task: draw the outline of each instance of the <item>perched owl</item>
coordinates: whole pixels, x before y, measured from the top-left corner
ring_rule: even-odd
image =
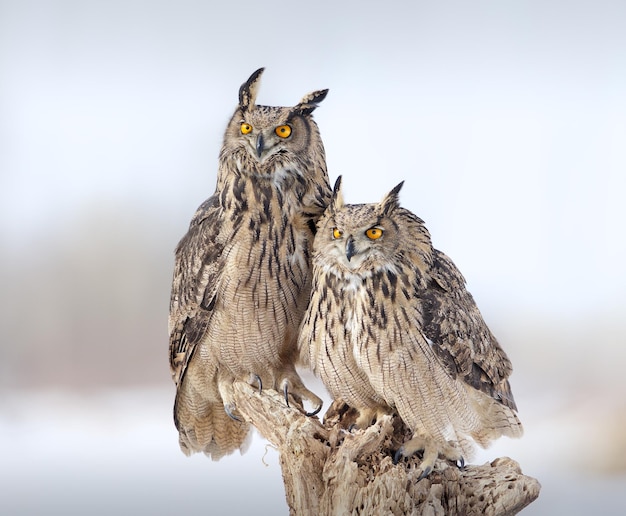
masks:
[[[296,371],[298,330],[308,301],[311,283],[310,259],[316,223],[331,198],[322,140],[311,114],[329,91],[321,90],[308,94],[295,107],[272,107],[256,105],[255,101],[262,69],[258,69],[239,89],[239,104],[226,129],[220,153],[216,192],[199,207],[186,234],[176,248],[169,321],[171,371],[177,389],[174,407],[174,418],[181,448],[185,453],[204,452],[215,460],[239,448],[242,452],[250,427],[238,417],[233,401],[233,381],[244,380],[260,388],[282,389],[288,404],[289,396],[299,404],[304,400],[321,408],[321,400],[305,388]]]
[[[512,373],[511,363],[486,325],[458,269],[446,255],[433,248],[429,234],[422,220],[399,205],[398,195],[403,183],[398,184],[379,204],[346,205],[342,200],[340,177],[336,183],[331,203],[318,224],[313,253],[313,284],[310,302],[302,325],[299,341],[300,351],[335,399],[341,399],[360,411],[356,426],[365,427],[383,413],[397,412],[414,434],[398,451],[394,461],[422,449],[421,477],[428,475],[438,455],[462,463],[472,455],[473,441],[484,447],[500,436],[520,437],[523,433],[507,377]]]

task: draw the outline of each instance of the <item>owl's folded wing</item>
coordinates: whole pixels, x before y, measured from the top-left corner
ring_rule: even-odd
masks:
[[[468,384],[516,411],[516,405],[508,381],[512,368],[510,361],[487,326],[471,294],[467,291],[464,278],[453,262],[442,252],[434,249],[433,264],[431,270],[431,281],[429,287],[423,296],[424,333],[431,342],[436,354],[450,374],[454,377],[459,376]]]
[[[214,195],[208,199],[199,207],[190,224],[189,230],[179,243],[175,252],[175,263],[170,302],[169,327],[170,345],[170,366],[173,379],[179,385],[197,344],[201,341],[206,332],[214,304],[217,287],[223,266],[221,257],[224,246],[223,240],[218,239],[222,222],[223,212],[220,206],[218,197]]]

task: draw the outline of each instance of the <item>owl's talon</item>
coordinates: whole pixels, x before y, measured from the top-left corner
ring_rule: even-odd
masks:
[[[460,470],[464,469],[465,465],[465,461],[463,456],[462,456],[456,461],[458,469]]]
[[[290,407],[289,399],[288,384],[286,381],[283,386],[283,392],[287,407]],[[304,413],[307,417],[311,417],[317,415],[320,411],[322,407],[322,406],[321,402],[312,412],[304,411]]]
[[[423,463],[426,461],[422,460],[421,471],[417,479],[418,482],[429,475],[432,471],[432,465]],[[405,453],[405,447],[401,446],[394,455],[393,462],[394,465],[397,465],[401,458],[403,458],[408,455]],[[409,456],[413,454],[408,454]]]
[[[291,407],[289,399],[290,395],[296,403],[299,410],[308,417],[312,417],[319,413],[323,405],[323,403],[321,399],[307,389],[302,383],[300,379],[297,377],[285,378],[281,383],[284,397],[287,407]],[[315,407],[311,412],[305,410],[304,405],[305,400]]]
[[[283,387],[283,391],[284,397],[287,407],[290,407],[289,400],[288,386],[288,382],[284,382]]]
[[[404,448],[402,445],[396,452],[394,455],[393,462],[394,465],[397,465],[401,457],[402,458],[404,455]]]
[[[252,375],[252,376],[254,380],[256,380],[258,387],[258,393],[261,394],[262,392],[262,381],[259,375],[255,374]]]
[[[232,419],[238,422],[242,422],[243,421],[232,412],[234,411],[235,407],[233,403],[229,403],[225,405],[224,404],[224,409],[227,415]]]
[[[322,403],[317,406],[317,408],[310,412],[305,412],[305,415],[308,417],[312,417],[318,414],[320,411],[322,407]]]
[[[427,477],[431,472],[432,471],[432,467],[430,466],[426,466],[426,467],[421,473],[418,478],[418,482],[423,479]]]

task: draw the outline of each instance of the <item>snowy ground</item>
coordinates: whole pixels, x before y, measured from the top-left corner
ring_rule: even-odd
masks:
[[[8,515],[183,514],[187,516],[212,514],[257,515],[287,514],[277,452],[256,434],[246,455],[235,454],[215,463],[200,455],[187,458],[178,449],[176,432],[171,421],[172,389],[156,388],[122,391],[108,391],[81,395],[65,392],[5,393],[0,400],[0,513]],[[481,452],[474,462],[482,463],[502,455],[508,455],[520,463],[524,472],[539,479],[542,484],[541,498],[523,512],[528,515],[559,514],[626,514],[623,498],[626,476],[585,474],[577,459],[581,457],[586,433],[584,422],[577,426],[579,434],[572,433],[565,439],[561,426],[573,423],[549,415],[555,413],[550,400],[543,400],[531,417],[525,417],[526,435],[521,441],[503,439],[486,452]]]

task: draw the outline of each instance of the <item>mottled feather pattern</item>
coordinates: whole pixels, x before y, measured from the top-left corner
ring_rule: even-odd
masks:
[[[204,452],[215,460],[237,449],[244,450],[249,440],[249,425],[238,418],[232,389],[235,381],[253,382],[259,389],[278,389],[302,411],[305,402],[321,406],[321,400],[303,385],[295,369],[298,360],[311,366],[335,399],[343,399],[358,410],[357,428],[365,427],[383,413],[397,412],[414,434],[398,451],[394,460],[423,449],[422,475],[428,474],[438,454],[453,461],[472,456],[473,443],[485,446],[502,435],[518,437],[523,433],[508,379],[512,371],[510,361],[487,326],[458,269],[446,255],[434,248],[423,220],[399,204],[400,183],[377,204],[345,205],[341,192],[341,178],[330,192],[323,143],[311,114],[327,94],[327,89],[309,92],[293,107],[262,106],[255,103],[263,69],[256,70],[239,90],[239,103],[226,128],[219,157],[216,192],[199,207],[177,248],[169,316],[171,371],[177,390],[174,406],[174,419],[183,453]]]
[[[201,451],[216,459],[237,449],[244,450],[249,426],[237,417],[231,387],[236,380],[254,382],[258,387],[285,390],[294,401],[306,400],[314,404],[321,403],[319,398],[305,388],[296,372],[298,330],[309,296],[311,280],[310,264],[315,225],[331,197],[322,142],[311,113],[326,95],[327,89],[307,94],[295,107],[276,107],[255,105],[262,68],[254,73],[239,90],[239,104],[227,126],[218,162],[216,192],[198,209],[177,249],[170,307],[170,363],[177,391],[174,407],[174,419],[179,432],[181,448],[186,454]]]
[[[513,410],[517,410],[507,379],[512,372],[511,362],[486,324],[472,296],[466,289],[465,280],[452,261],[442,252],[434,249],[435,259],[431,273],[434,282],[422,298],[425,318],[423,322],[424,333],[428,339],[437,344],[434,348],[438,356],[452,374],[459,374],[468,384],[501,402]]]
[[[359,424],[367,424],[367,416],[396,411],[414,432],[414,437],[400,451],[406,454],[420,448],[429,450],[429,462],[440,452],[449,458],[472,457],[472,441],[484,446],[501,435],[520,436],[522,431],[508,381],[511,370],[510,361],[488,328],[465,285],[464,278],[450,259],[432,246],[430,236],[422,220],[398,204],[399,185],[378,204],[348,205],[343,203],[339,179],[333,200],[318,224],[313,256],[313,281],[311,297],[303,322],[299,342],[301,353],[328,388],[334,399],[342,399],[365,415]],[[367,236],[374,227],[374,237]]]

